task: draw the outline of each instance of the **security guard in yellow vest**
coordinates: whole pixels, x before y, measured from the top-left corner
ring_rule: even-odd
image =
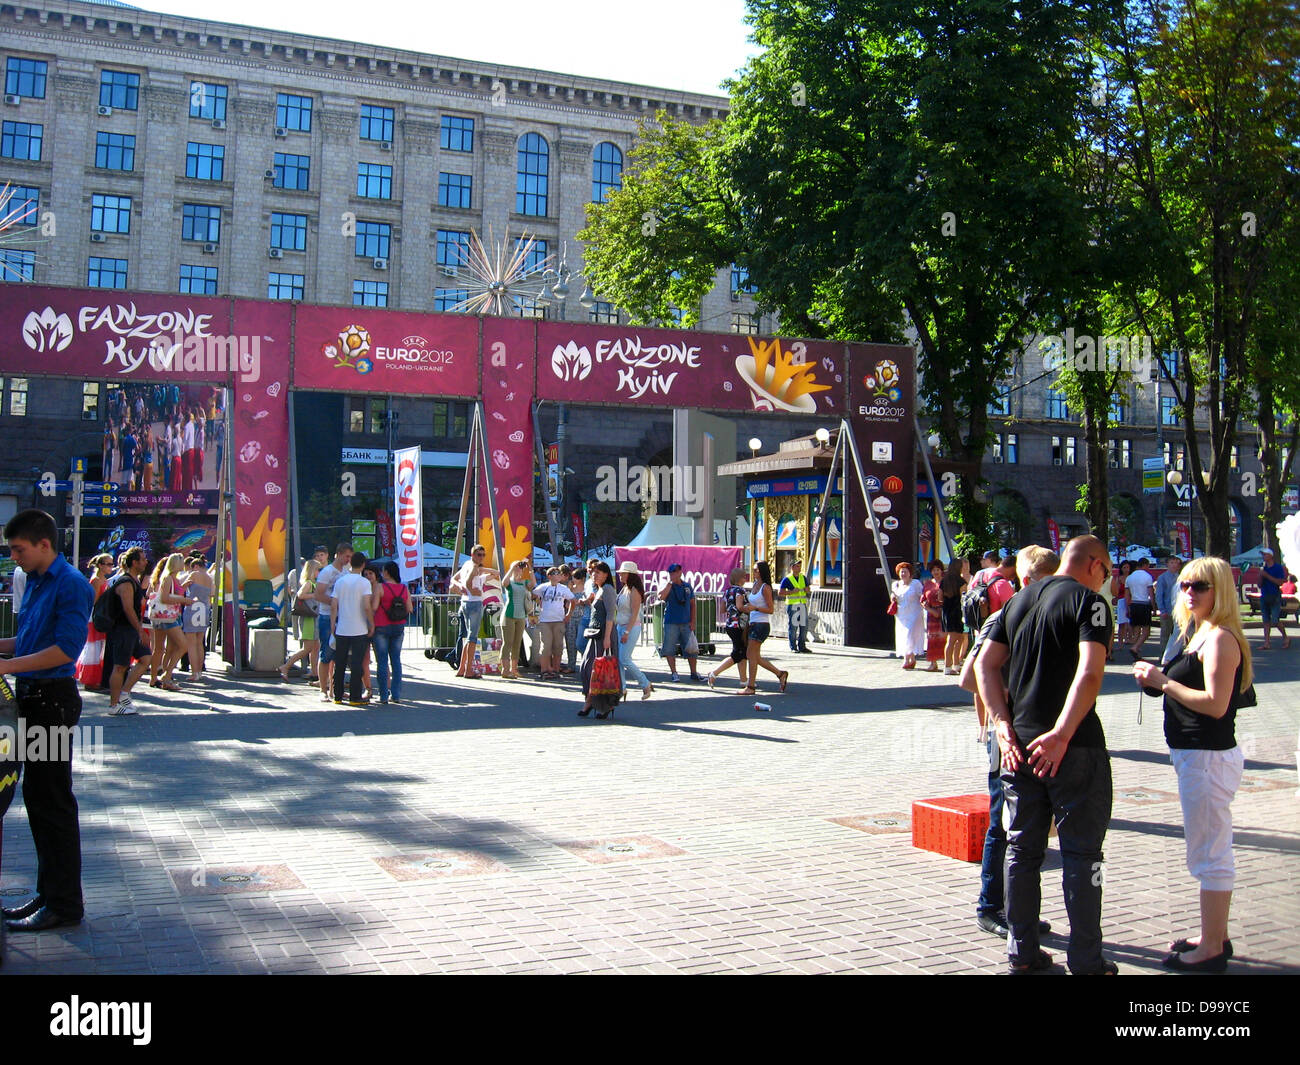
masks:
[[[808,596],[807,579],[802,573],[800,560],[796,559],[792,564],[788,573],[781,583],[777,597],[786,602],[790,650],[795,653],[810,653],[807,647],[808,607]]]

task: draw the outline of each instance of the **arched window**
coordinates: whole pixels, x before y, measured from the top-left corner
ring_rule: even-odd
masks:
[[[612,142],[601,142],[593,151],[592,202],[602,202],[608,192],[621,187],[621,176],[623,165],[623,152]]]
[[[516,214],[545,217],[548,213],[547,203],[549,164],[549,148],[546,139],[536,133],[528,133],[519,138],[516,201]]]

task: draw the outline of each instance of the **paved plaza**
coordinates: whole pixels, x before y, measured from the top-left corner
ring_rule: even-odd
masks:
[[[470,973],[996,973],[1004,963],[1003,944],[974,925],[979,867],[911,847],[910,810],[913,799],[983,792],[986,762],[969,701],[948,676],[906,672],[881,652],[832,650],[792,657],[776,642],[774,659],[793,671],[788,695],[760,680],[772,712],[755,712],[753,698],[710,692],[704,685],[660,683],[651,701],[625,703],[610,722],[579,719],[576,684],[454,679],[448,667],[407,650],[407,706],[355,709],[322,703],[312,686],[213,676],[205,688],[173,696],[140,688],[141,717],[109,718],[106,696],[88,695],[82,725],[103,726],[103,765],[78,765],[87,921],[62,932],[8,936],[6,973]],[[1142,720],[1128,667],[1110,666],[1100,706],[1113,757],[1115,801],[1107,852],[1104,934],[1122,974],[1156,974],[1167,942],[1195,928],[1196,890],[1184,867],[1180,812],[1156,699],[1143,699]],[[1247,770],[1234,810],[1238,880],[1232,919],[1236,972],[1300,973],[1300,817],[1295,760],[1300,713],[1300,649],[1257,654],[1260,705],[1238,717]],[[34,854],[21,800],[6,817],[2,895],[10,905],[34,887]],[[1065,932],[1055,843],[1044,871],[1044,917]],[[1065,937],[1052,933],[1043,942],[1064,972]],[[637,656],[654,679],[667,673],[644,647]]]

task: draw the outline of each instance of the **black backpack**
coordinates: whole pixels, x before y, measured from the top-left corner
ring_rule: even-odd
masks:
[[[96,632],[107,633],[118,619],[120,611],[116,589],[121,579],[120,575],[109,582],[95,601],[91,617],[91,622]]]
[[[961,601],[962,614],[968,628],[972,633],[977,633],[989,615],[989,581],[980,581],[967,588],[962,594]]]
[[[409,612],[405,597],[401,591],[394,594],[385,612],[392,623],[403,623],[409,618]]]

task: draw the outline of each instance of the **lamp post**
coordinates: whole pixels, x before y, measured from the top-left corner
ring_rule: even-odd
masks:
[[[751,457],[757,457],[757,451],[761,448],[762,444],[761,440],[756,437],[751,437],[748,441],[748,445],[750,448],[752,453]]]

